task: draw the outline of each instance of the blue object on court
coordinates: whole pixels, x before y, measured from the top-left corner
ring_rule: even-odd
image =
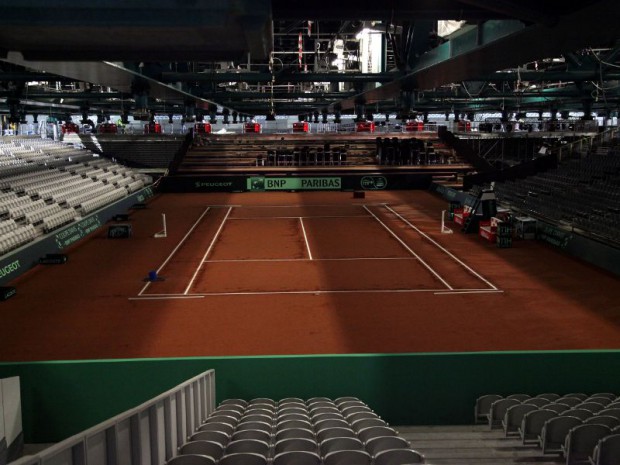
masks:
[[[153,271],[149,271],[148,275],[148,279],[149,281],[153,281],[157,280],[157,271],[151,270]]]

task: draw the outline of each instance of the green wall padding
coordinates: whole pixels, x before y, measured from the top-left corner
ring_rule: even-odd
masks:
[[[26,443],[57,442],[141,403],[208,369],[215,369],[217,399],[267,397],[276,399],[292,396],[307,398],[315,396],[337,397],[347,395],[359,396],[392,425],[472,424],[474,401],[480,394],[493,393],[587,392],[608,391],[620,393],[620,350],[602,351],[564,351],[445,353],[279,356],[67,361],[15,363],[0,363],[0,377],[17,376],[21,377],[23,426]]]

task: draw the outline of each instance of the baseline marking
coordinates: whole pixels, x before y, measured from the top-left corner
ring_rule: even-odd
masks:
[[[349,294],[388,293],[396,293],[401,294],[427,292],[437,293],[444,289],[358,289],[356,290],[311,290],[289,291],[251,291],[229,292],[220,292],[180,295],[173,294],[169,295],[163,294],[147,294],[143,296],[134,297],[130,297],[129,300],[144,300],[197,298],[201,298],[213,296],[241,296],[264,295],[316,295],[339,294]]]
[[[234,207],[229,207],[229,208],[219,227],[210,244],[207,250],[203,256],[200,262],[189,283],[184,292],[184,295],[187,295],[196,277],[207,257],[211,251],[218,237],[222,230],[225,223],[233,208]]]
[[[422,265],[426,268],[438,279],[450,290],[454,290],[454,288],[449,284],[431,267],[419,256],[395,233],[383,222],[364,204],[364,207],[372,217],[376,219],[396,240],[400,242],[403,247],[407,250],[415,257],[419,260]]]
[[[160,272],[185,241],[198,224],[206,214],[211,208],[209,205],[204,211],[173,250],[156,271],[158,273]],[[146,283],[138,294],[140,297],[143,293],[151,283],[150,281]]]
[[[479,290],[466,290],[444,291],[440,291],[433,293],[437,295],[464,294],[480,294],[497,293],[501,293],[505,292],[503,290],[491,289],[483,289]]]
[[[300,216],[299,219],[302,231],[308,254],[309,260],[313,260],[313,259],[312,255],[307,236],[304,225],[303,220]]]
[[[380,260],[404,260],[409,261],[418,260],[414,257],[369,257],[365,258],[361,257],[359,258],[314,258],[310,259],[306,258],[294,258],[256,259],[230,259],[206,260],[205,263],[230,263],[241,262],[245,263],[250,262],[302,262],[313,261],[317,262],[322,261],[351,261]]]
[[[393,209],[389,205],[385,204],[385,208],[392,212],[394,214],[406,224],[412,228],[436,246],[445,253],[462,266],[468,271],[486,284],[491,287],[492,290],[498,290],[498,288],[486,279],[479,274],[461,260],[446,249],[432,238],[422,231]]]

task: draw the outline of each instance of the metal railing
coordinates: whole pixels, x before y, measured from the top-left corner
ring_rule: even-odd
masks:
[[[558,161],[561,161],[564,157],[571,156],[576,153],[584,156],[594,148],[605,143],[610,142],[618,136],[618,127],[612,127],[593,136],[585,136],[573,142],[562,145],[551,149],[551,153],[557,154]]]
[[[162,465],[177,454],[178,447],[185,443],[215,408],[215,370],[209,370],[142,404],[62,441],[34,455],[26,456],[11,463],[11,465]]]

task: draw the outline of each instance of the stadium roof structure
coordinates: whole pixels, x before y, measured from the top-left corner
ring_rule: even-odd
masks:
[[[620,4],[613,0],[587,0],[579,2],[516,0],[411,0],[312,2],[293,0],[160,0],[121,2],[106,0],[70,4],[57,0],[0,1],[0,112],[15,117],[29,113],[98,113],[149,112],[162,114],[207,115],[235,112],[240,115],[302,115],[340,112],[411,113],[446,113],[552,111],[577,111],[613,115],[619,108],[620,50]],[[369,35],[379,52],[369,56],[364,50],[371,42]],[[459,27],[453,32],[443,30],[446,20]]]

